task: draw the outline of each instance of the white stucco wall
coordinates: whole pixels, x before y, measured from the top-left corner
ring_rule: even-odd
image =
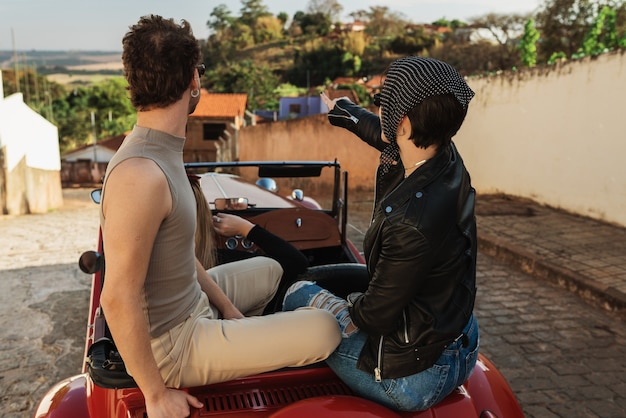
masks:
[[[60,178],[60,170],[61,166],[57,128],[25,104],[21,92],[4,98],[0,88],[0,149],[3,164],[0,168],[0,179],[2,183],[2,189],[0,193],[0,214],[43,213],[61,206],[63,202]]]
[[[480,193],[500,192],[531,198],[536,201],[576,213],[626,226],[626,109],[626,56],[623,51],[580,61],[569,62],[558,66],[488,77],[468,79],[468,83],[476,93],[465,123],[455,139],[471,174],[474,185]]]
[[[24,158],[28,167],[45,170],[60,171],[60,158],[58,136],[58,131],[56,127],[25,104],[21,93],[17,93],[0,100],[0,147],[6,147],[6,167],[9,172]]]

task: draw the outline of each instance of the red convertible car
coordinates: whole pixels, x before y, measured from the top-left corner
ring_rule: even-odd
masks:
[[[201,186],[212,209],[218,211],[234,211],[290,242],[308,257],[310,264],[309,275],[334,273],[338,277],[367,277],[363,258],[354,244],[346,237],[348,175],[341,170],[338,162],[261,162],[193,163],[187,164],[188,171],[200,177]],[[191,417],[244,417],[259,418],[354,417],[457,418],[461,417],[500,418],[522,418],[523,414],[515,397],[506,381],[491,362],[481,355],[470,379],[435,407],[421,412],[398,412],[358,397],[323,363],[305,367],[284,369],[211,385],[185,389],[203,402],[204,407],[193,411]],[[144,399],[131,376],[126,373],[123,361],[116,349],[99,303],[100,293],[105,277],[104,257],[101,248],[97,251],[86,251],[78,261],[82,270],[93,275],[90,309],[88,315],[83,372],[54,385],[41,400],[34,414],[35,418],[146,418]],[[262,253],[252,242],[236,237],[218,237],[218,247],[227,250]],[[91,194],[99,204],[99,189]],[[286,196],[282,190],[291,190]]]

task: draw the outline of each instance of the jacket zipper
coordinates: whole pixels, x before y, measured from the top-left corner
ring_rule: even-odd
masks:
[[[329,116],[342,118],[349,119],[356,124],[359,122],[359,119],[343,108],[337,105],[334,105],[338,108],[350,116],[336,115],[329,115]]]
[[[377,382],[382,382],[381,370],[382,362],[383,336],[381,336],[379,343],[377,361],[377,366],[374,370],[375,380]],[[404,333],[405,343],[409,344],[408,330],[407,325],[406,314],[406,310],[403,310],[404,328]]]
[[[404,335],[405,343],[407,344],[409,343],[408,330],[407,319],[406,310],[403,310],[404,328]]]
[[[382,356],[383,340],[383,336],[380,337],[380,338],[378,350],[377,363],[377,368],[376,366],[374,370],[375,380],[377,382],[381,382],[382,380],[381,372]]]

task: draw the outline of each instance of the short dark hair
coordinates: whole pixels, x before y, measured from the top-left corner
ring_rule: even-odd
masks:
[[[407,116],[410,122],[412,129],[412,134],[410,138],[418,148],[426,148],[431,145],[436,145],[438,149],[446,147],[450,144],[452,138],[460,128],[465,118],[467,111],[453,94],[449,93],[447,94],[437,95],[428,97],[407,112]]]
[[[152,108],[162,108],[172,104],[179,100],[190,84],[193,76],[195,67],[200,61],[201,56],[199,43],[193,35],[189,22],[182,20],[180,24],[175,23],[173,19],[166,19],[156,15],[142,16],[136,25],[131,26],[123,39],[123,49],[122,58],[125,76],[129,84],[128,88],[132,104],[139,110],[148,110]]]

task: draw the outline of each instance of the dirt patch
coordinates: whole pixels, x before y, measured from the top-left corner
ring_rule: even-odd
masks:
[[[533,206],[537,205],[530,200],[518,197],[496,194],[491,195],[479,195],[476,200],[475,212],[477,216],[516,216],[531,217],[537,214]]]

